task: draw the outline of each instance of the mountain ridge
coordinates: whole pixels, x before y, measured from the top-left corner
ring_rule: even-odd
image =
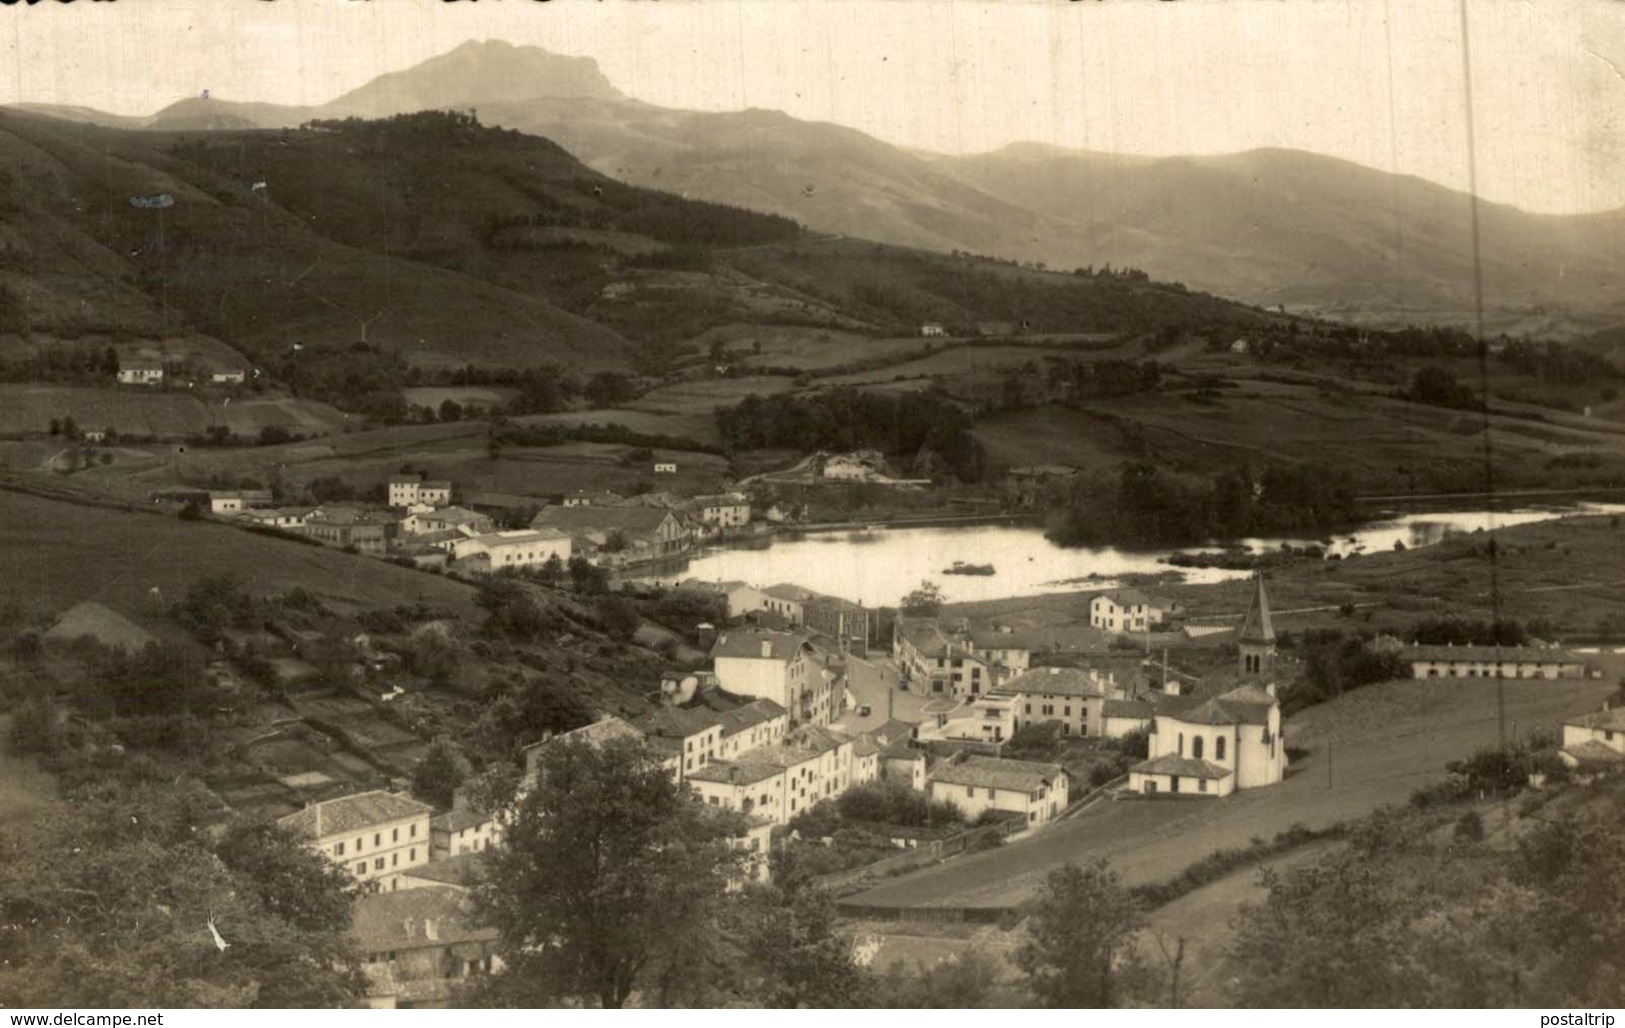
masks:
[[[385,116],[421,105],[478,110],[482,121],[555,140],[592,169],[627,183],[790,217],[817,231],[945,252],[964,251],[1064,268],[1107,265],[1143,267],[1156,278],[1252,302],[1375,324],[1475,322],[1479,281],[1483,282],[1487,329],[1571,337],[1625,321],[1625,294],[1616,285],[1625,269],[1625,250],[1615,242],[1625,209],[1579,215],[1542,214],[1479,198],[1482,257],[1475,275],[1469,194],[1414,175],[1387,172],[1328,155],[1271,146],[1217,155],[1156,156],[1107,153],[1027,141],[969,155],[921,155],[839,123],[807,121],[777,110],[685,111],[631,100],[610,83],[594,60],[498,41],[471,41],[412,67],[385,74],[323,105],[307,108],[192,98],[161,110],[139,127],[183,131],[290,127],[315,119]],[[64,110],[70,120],[96,120],[90,108]]]

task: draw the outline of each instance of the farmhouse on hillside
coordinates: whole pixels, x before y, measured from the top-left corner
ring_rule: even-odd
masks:
[[[162,385],[165,373],[163,364],[159,361],[142,358],[121,358],[117,375],[118,384],[147,385]]]

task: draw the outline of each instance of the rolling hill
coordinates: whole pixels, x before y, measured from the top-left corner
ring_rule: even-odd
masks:
[[[1212,157],[1124,157],[1020,143],[989,154],[949,158],[911,152],[842,126],[804,121],[764,109],[708,114],[661,108],[622,96],[590,60],[499,42],[469,43],[412,68],[386,75],[321,107],[305,108],[189,98],[139,122],[142,128],[172,130],[295,126],[313,118],[374,117],[425,108],[477,108],[481,121],[551,138],[593,169],[624,182],[790,217],[816,231],[942,251],[965,251],[1057,266],[1135,265],[1156,278],[1261,304],[1288,306],[1370,324],[1472,323],[1474,300],[1470,211],[1467,195],[1424,181],[1298,151],[1266,150]],[[1617,284],[1625,257],[1617,240],[1625,212],[1557,218],[1484,203],[1481,241],[1487,324],[1493,330],[1571,336],[1625,320],[1625,298]],[[62,118],[130,126],[131,120],[65,107]]]

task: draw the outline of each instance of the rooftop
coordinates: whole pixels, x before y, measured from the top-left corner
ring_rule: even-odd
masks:
[[[632,725],[648,736],[657,736],[673,739],[684,739],[699,734],[724,723],[722,716],[709,710],[674,707],[662,707],[633,720]]]
[[[731,710],[716,713],[722,722],[724,736],[731,736],[765,723],[773,719],[787,715],[788,711],[781,705],[770,699],[758,699]]]
[[[1129,769],[1133,772],[1148,774],[1171,775],[1211,780],[1218,780],[1231,776],[1231,770],[1205,760],[1181,757],[1173,754],[1170,754],[1139,763]]]
[[[553,506],[541,509],[530,523],[532,528],[550,527],[570,533],[598,530],[619,530],[625,532],[654,532],[673,514],[664,508],[637,506],[629,507],[588,505],[571,507]]]
[[[477,878],[484,854],[480,852],[469,852],[434,861],[415,867],[404,873],[414,878],[465,889],[472,885]]]
[[[956,763],[944,763],[929,775],[930,781],[956,785],[976,786],[1030,793],[1059,780],[1066,773],[1059,765],[1010,759],[975,756]]]
[[[1401,650],[1403,658],[1412,661],[1536,663],[1581,663],[1581,658],[1569,651],[1553,647],[1516,646],[1444,645],[1412,645]]]
[[[1238,635],[1238,641],[1245,643],[1262,643],[1273,644],[1276,640],[1262,575],[1255,575],[1253,597]]]
[[[464,806],[435,816],[431,820],[431,829],[437,831],[456,832],[477,827],[492,820],[491,815],[480,813]]]
[[[461,506],[448,506],[419,516],[421,520],[443,522],[450,524],[485,520],[489,520],[488,516]]]
[[[1625,708],[1613,708],[1586,714],[1566,720],[1564,724],[1569,726],[1625,732]]]
[[[1613,765],[1625,760],[1625,755],[1600,742],[1593,740],[1588,740],[1562,748],[1562,752],[1569,756],[1581,765]]]
[[[484,534],[472,537],[472,541],[483,546],[508,546],[539,542],[553,542],[571,538],[567,533],[554,529],[529,529],[504,531]]]
[[[1102,697],[1106,695],[1106,682],[1102,673],[1097,669],[1086,669],[1051,667],[1043,667],[1029,670],[998,687],[1000,692],[1083,697]]]
[[[392,953],[407,950],[495,940],[498,932],[491,928],[478,928],[470,926],[471,908],[464,890],[447,886],[431,886],[422,888],[363,894],[355,900],[351,934],[361,954]]]
[[[1247,724],[1268,725],[1270,708],[1276,707],[1278,700],[1257,684],[1246,684],[1206,700],[1195,697],[1167,697],[1158,709],[1162,714],[1182,723],[1208,725]],[[1192,702],[1180,703],[1179,699]]]
[[[41,637],[47,642],[66,642],[79,638],[88,637],[105,646],[132,652],[141,650],[150,642],[156,641],[154,636],[124,616],[95,601],[84,601],[67,610]]]
[[[279,819],[279,824],[291,829],[302,839],[315,840],[345,834],[372,826],[432,814],[430,805],[379,789],[316,803]]]
[[[766,659],[786,663],[796,658],[807,645],[808,634],[800,631],[779,631],[744,628],[733,628],[721,634],[712,648],[711,658],[743,658]]]

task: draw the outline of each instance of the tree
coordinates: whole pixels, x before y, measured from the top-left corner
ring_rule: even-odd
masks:
[[[0,923],[31,927],[0,935],[0,994],[9,1006],[48,1007],[349,1007],[361,996],[362,980],[346,933],[354,885],[344,873],[273,826],[260,823],[229,828],[217,845],[203,829],[217,804],[199,787],[160,780],[129,784],[104,778],[0,836]],[[217,949],[209,925],[229,944]]]
[[[901,612],[907,617],[934,617],[938,615],[945,599],[940,589],[934,582],[923,580],[920,586],[903,597],[899,604]]]
[[[852,958],[850,943],[835,932],[836,912],[830,897],[781,864],[775,871],[776,884],[757,891],[739,911],[743,923],[736,929],[740,942],[745,994],[757,1005],[784,1009],[864,1006],[865,977]]]
[[[497,928],[508,969],[505,1002],[521,999],[533,1005],[591,996],[604,1008],[621,1008],[665,949],[714,928],[707,921],[739,866],[727,836],[738,829],[736,816],[697,804],[639,739],[610,739],[601,746],[562,738],[543,751],[535,785],[519,803],[505,832],[505,845],[489,853],[486,878],[475,892],[476,909],[484,922]]]
[[[456,422],[462,420],[464,412],[462,405],[448,397],[439,406],[438,414],[440,422]]]
[[[579,554],[571,557],[567,567],[573,590],[584,595],[595,595],[605,592],[608,586],[608,572]]]
[[[888,985],[900,977],[904,979],[883,992],[886,1007],[906,1009],[955,1009],[1006,1008],[1016,1005],[1006,991],[1000,988],[1001,960],[981,949],[972,948],[929,966],[922,961],[914,974],[904,978],[906,972],[899,964],[890,969]]]
[[[643,622],[637,605],[626,597],[605,593],[597,597],[594,605],[596,613],[603,625],[605,633],[615,640],[623,642],[630,641]]]
[[[1120,886],[1118,876],[1101,857],[1083,866],[1069,863],[1051,872],[1037,899],[1028,924],[1028,940],[1016,951],[1015,962],[1028,976],[1031,989],[1042,1006],[1053,1008],[1098,1008],[1112,1006],[1117,996],[1113,977],[1133,958],[1132,939],[1142,925],[1136,901]]]
[[[412,792],[423,801],[442,808],[452,806],[454,791],[472,774],[472,768],[458,747],[448,737],[440,736],[433,741],[424,756],[414,768],[411,781]]]

